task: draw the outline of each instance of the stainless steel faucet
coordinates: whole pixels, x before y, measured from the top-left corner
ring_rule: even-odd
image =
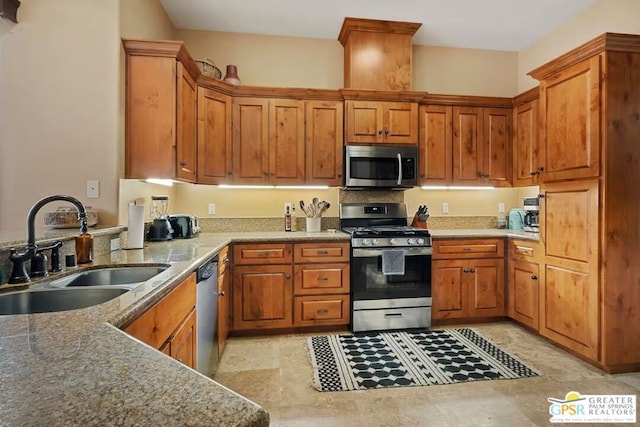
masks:
[[[87,226],[87,214],[84,206],[80,201],[73,197],[64,195],[53,195],[44,198],[36,202],[29,211],[27,219],[27,244],[23,249],[13,248],[10,251],[10,259],[13,264],[12,272],[8,283],[25,283],[30,281],[30,278],[26,271],[25,262],[33,258],[40,251],[51,248],[38,248],[35,242],[35,218],[39,210],[45,205],[54,201],[67,201],[74,205],[78,211],[78,218],[81,223],[81,228]],[[37,274],[41,274],[41,269],[39,269]]]

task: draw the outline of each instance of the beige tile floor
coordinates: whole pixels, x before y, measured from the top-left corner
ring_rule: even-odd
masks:
[[[582,394],[640,394],[640,373],[609,375],[554,346],[544,339],[510,322],[469,325],[498,346],[541,372],[541,377],[507,380],[481,381],[423,387],[406,387],[338,392],[318,392],[311,386],[312,372],[304,340],[311,335],[294,335],[248,338],[231,338],[220,363],[215,380],[261,405],[269,411],[272,426],[531,426],[550,425],[547,397],[563,398],[568,391],[577,391]]]

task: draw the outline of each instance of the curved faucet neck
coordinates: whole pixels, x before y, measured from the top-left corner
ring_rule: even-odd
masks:
[[[86,225],[86,210],[83,204],[77,199],[73,197],[64,195],[51,195],[53,196],[48,196],[36,202],[29,211],[27,218],[27,248],[35,248],[35,218],[40,209],[47,204],[54,201],[66,201],[74,205],[78,212],[78,218],[81,222],[81,227]]]

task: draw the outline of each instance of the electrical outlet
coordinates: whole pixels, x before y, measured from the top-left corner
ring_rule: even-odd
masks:
[[[120,249],[121,245],[120,242],[120,238],[115,238],[110,240],[110,251],[114,251]]]
[[[442,213],[444,214],[448,214],[449,212],[449,206],[448,202],[443,202],[442,205]]]
[[[99,198],[99,181],[97,180],[88,180],[86,184],[87,186],[87,198]]]
[[[505,204],[503,202],[499,202],[498,207],[498,213],[504,213],[505,211]]]
[[[208,214],[211,215],[215,215],[216,211],[216,207],[215,203],[209,203],[208,206]]]

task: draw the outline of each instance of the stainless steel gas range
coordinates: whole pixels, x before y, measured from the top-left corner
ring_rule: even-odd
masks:
[[[352,330],[356,332],[364,331],[415,328],[425,328],[430,326],[432,301],[431,288],[431,260],[432,252],[430,233],[425,229],[408,226],[406,205],[393,203],[346,203],[340,205],[340,228],[351,235],[351,274]]]

